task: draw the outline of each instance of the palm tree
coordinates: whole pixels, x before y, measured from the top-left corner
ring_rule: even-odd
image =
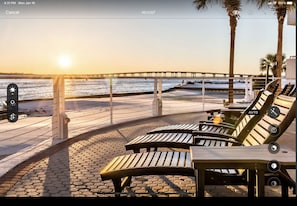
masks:
[[[268,74],[269,70],[271,70],[274,77],[277,77],[277,54],[267,54],[265,58],[261,58],[260,61],[260,70],[262,71],[266,71]],[[282,58],[281,71],[285,71],[286,69],[285,53],[284,55],[283,53]]]
[[[268,82],[269,78],[269,71],[270,69],[274,77],[277,77],[277,62],[276,60],[277,54],[267,54],[265,58],[261,58],[260,61],[260,70],[262,71],[266,71],[266,75],[265,86]],[[285,71],[286,69],[286,63],[285,58],[286,58],[284,54],[282,56],[282,71]]]
[[[207,7],[207,4],[216,3],[221,3],[226,10],[226,11],[229,17],[230,29],[230,46],[229,67],[229,88],[228,95],[229,103],[233,103],[234,95],[233,87],[234,67],[234,60],[235,40],[235,34],[237,23],[238,18],[239,20],[239,12],[241,9],[241,4],[240,0],[194,0],[193,2],[198,10],[202,9]]]
[[[259,8],[260,8],[267,4],[272,4],[276,13],[278,22],[278,40],[277,45],[276,64],[277,62],[276,69],[276,77],[279,78],[279,85],[278,89],[277,94],[280,92],[281,88],[281,76],[283,61],[282,57],[283,37],[283,25],[286,15],[288,9],[295,8],[296,6],[296,0],[272,0],[274,1],[268,0],[258,0],[258,4]]]

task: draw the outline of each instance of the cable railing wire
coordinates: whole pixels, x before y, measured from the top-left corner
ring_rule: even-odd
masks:
[[[97,78],[84,80],[80,79],[64,79],[65,89],[65,112],[71,120],[68,124],[69,136],[70,137],[86,132],[90,129],[96,129],[117,123],[149,117],[153,117],[153,104],[155,96],[154,91],[154,79],[162,77],[157,75],[150,76],[150,73],[146,73],[148,81],[142,81],[146,78],[139,78],[132,81],[132,77],[128,79],[112,79],[112,99],[109,95],[110,90],[110,79]],[[162,106],[162,115],[177,113],[203,111],[202,104],[207,104],[208,107],[223,107],[223,101],[229,97],[226,88],[222,90],[224,95],[215,96],[222,91],[218,91],[213,92],[209,90],[202,94],[202,86],[210,85],[207,82],[216,77],[212,76],[206,77],[189,74],[185,76],[184,80],[197,84],[200,89],[190,91],[185,94],[179,89],[182,84],[182,75],[175,73],[172,78],[178,77],[180,80],[171,81],[170,76],[163,76]],[[29,112],[40,112],[38,108],[33,108],[37,111],[28,111],[27,117],[30,123],[25,125],[19,126],[15,122],[15,128],[8,129],[4,126],[9,122],[0,120],[0,132],[1,136],[0,141],[10,140],[10,138],[18,138],[27,137],[31,133],[32,137],[28,141],[45,136],[51,136],[50,132],[58,128],[52,125],[52,115],[50,111],[43,118],[39,121],[33,122]],[[53,98],[53,83],[52,79],[41,80],[37,79],[32,80],[24,79],[23,84],[20,88],[23,89],[20,93],[22,98],[20,104],[30,101],[38,101]],[[0,101],[6,100],[6,89],[4,83],[0,87]],[[224,81],[228,82],[228,76],[218,77],[218,81]],[[14,131],[18,133],[11,137],[3,135]],[[33,86],[36,80],[42,85],[37,89]],[[138,85],[137,87],[130,86],[130,81]],[[55,105],[48,105],[47,109],[53,109]],[[242,83],[246,81],[246,77],[239,79]],[[76,101],[91,100],[91,102],[86,101],[76,104]],[[37,125],[47,121],[47,125]],[[15,82],[21,82],[21,79],[17,78]],[[166,91],[170,87],[175,89]],[[26,91],[30,96],[25,96]],[[14,78],[8,81],[13,82]],[[20,132],[23,129],[27,131]],[[42,92],[38,92],[42,88]]]
[[[46,119],[41,120],[37,122],[32,123],[27,125],[21,126],[23,127],[17,127],[12,129],[1,131],[0,131],[2,134],[5,133],[15,131],[20,129],[24,129],[24,128],[32,126],[40,123],[45,122],[51,119],[51,117],[47,117]],[[6,125],[8,122],[5,122]]]
[[[78,125],[84,123],[89,123],[94,121],[98,122],[96,121],[103,119],[106,119],[104,118],[109,119],[109,116],[107,115],[103,117],[98,118],[98,116],[93,115],[92,117],[94,118],[83,118],[83,121],[70,121],[70,126],[73,125]]]
[[[49,126],[50,124],[51,126],[51,122],[46,125],[42,125],[44,126],[37,127],[28,131],[26,131],[22,133],[20,133],[16,135],[8,137],[3,139],[2,137],[0,140],[0,142],[6,140],[12,139],[17,137],[21,137],[22,136],[38,130],[42,130],[41,129]],[[47,121],[49,119],[48,117]]]

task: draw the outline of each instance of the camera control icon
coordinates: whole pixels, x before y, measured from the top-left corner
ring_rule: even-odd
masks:
[[[9,122],[16,122],[18,119],[18,86],[14,83],[12,83],[7,86],[7,98],[6,102],[7,108],[7,118]]]
[[[275,187],[280,185],[281,183],[280,179],[276,177],[272,177],[268,179],[268,185]]]
[[[12,113],[8,114],[8,121],[11,122],[16,122],[18,119],[18,114],[16,113]]]
[[[17,96],[18,94],[18,86],[14,83],[10,83],[7,87],[7,95],[12,97],[13,96]]]
[[[279,162],[275,160],[272,160],[268,162],[267,167],[269,171],[274,173],[275,172],[279,171],[280,169],[280,163]]]
[[[278,143],[274,142],[270,143],[269,142],[268,148],[269,152],[273,154],[275,154],[279,152],[280,150],[280,145]]]
[[[271,106],[268,110],[268,115],[272,118],[277,118],[280,114],[280,109],[276,106]]]
[[[11,99],[9,103],[10,103],[11,106],[15,106],[16,105],[16,101],[13,99]]]
[[[276,125],[270,125],[268,128],[268,130],[272,136],[277,136],[279,133],[279,127]]]

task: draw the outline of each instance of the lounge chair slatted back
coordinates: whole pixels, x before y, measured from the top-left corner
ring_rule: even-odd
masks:
[[[293,97],[282,95],[278,95],[274,101],[273,106],[276,106],[280,109],[280,113],[278,117],[274,118],[270,117],[267,113],[250,132],[246,137],[243,142],[243,145],[247,146],[250,145],[264,144],[272,141],[276,141],[276,140],[287,128],[291,123],[295,117],[296,106],[295,97]],[[270,130],[274,128],[277,129],[277,133],[275,134]]]
[[[287,95],[290,96],[296,97],[296,85],[295,85],[291,92]]]
[[[261,95],[259,99],[256,103],[252,109],[252,110],[256,110],[260,111],[260,114],[256,116],[254,114],[245,114],[241,121],[237,124],[236,128],[232,134],[232,136],[237,138],[240,139],[245,136],[249,130],[249,128],[253,128],[251,127],[256,124],[257,120],[262,116],[264,115],[268,108],[271,104],[273,100],[273,96],[271,92],[267,91],[264,91]],[[247,111],[245,111],[245,113],[249,112]]]
[[[274,94],[276,94],[276,92],[279,86],[279,81],[280,80],[276,79],[270,82],[266,85],[265,90],[269,91]]]
[[[289,84],[286,84],[280,93],[280,94],[284,95],[288,95],[289,97],[289,95],[292,91],[293,89],[294,91],[295,85],[296,84],[287,83]]]
[[[251,129],[246,135],[241,137],[241,139],[237,138],[235,143],[225,139],[220,139],[219,135],[216,137],[205,137],[198,134],[200,132],[194,133],[194,143],[200,145],[206,146],[215,144],[216,141],[226,141],[226,145],[236,145],[240,144],[246,146],[264,144],[266,144],[277,140],[290,125],[296,116],[296,98],[291,96],[279,95],[275,99],[272,106],[277,106],[280,110],[280,114],[277,118],[270,117],[267,112]],[[271,130],[272,127],[276,127],[277,131],[276,133],[272,133]]]

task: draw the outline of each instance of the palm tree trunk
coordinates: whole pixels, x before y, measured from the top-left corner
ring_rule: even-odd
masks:
[[[233,103],[234,95],[233,83],[234,71],[234,59],[235,41],[235,33],[237,24],[237,20],[235,16],[230,16],[230,26],[231,30],[230,49],[229,66],[229,86],[228,95],[229,103]]]
[[[283,29],[284,20],[286,15],[286,7],[280,7],[276,9],[278,22],[278,36],[277,53],[276,57],[277,65],[276,72],[277,74],[277,78],[281,78],[279,80],[279,86],[277,91],[276,92],[276,96],[281,90],[281,81],[282,65],[283,61],[282,57],[282,53]]]

